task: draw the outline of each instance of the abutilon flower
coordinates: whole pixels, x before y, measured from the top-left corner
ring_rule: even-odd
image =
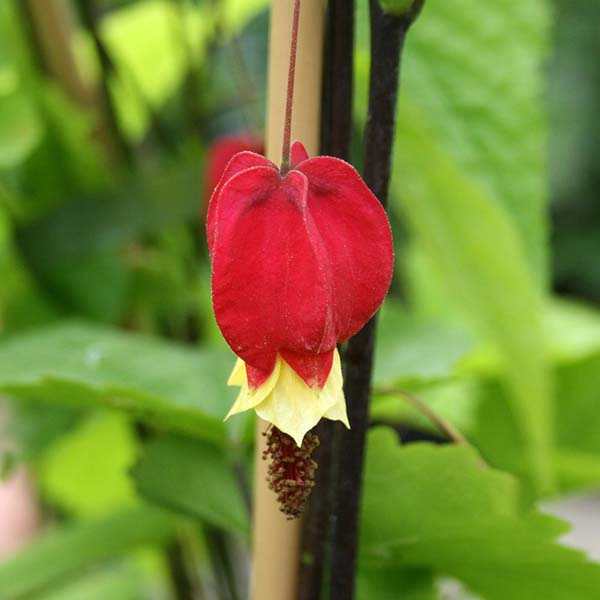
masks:
[[[212,194],[219,182],[224,171],[232,157],[236,154],[243,151],[249,151],[260,154],[264,154],[264,145],[262,139],[250,132],[238,132],[219,137],[214,140],[208,149],[206,163],[204,181],[204,206],[207,207]]]
[[[351,165],[339,159],[325,156],[309,158],[301,143],[292,145],[290,170],[285,174],[272,162],[254,152],[241,152],[232,157],[212,195],[207,218],[207,239],[212,261],[212,283],[213,305],[217,322],[227,342],[239,358],[228,383],[240,387],[240,392],[228,416],[254,408],[258,415],[292,438],[300,451],[306,434],[322,417],[347,423],[340,358],[336,346],[358,332],[380,306],[389,288],[393,265],[393,248],[390,227],[384,209]]]

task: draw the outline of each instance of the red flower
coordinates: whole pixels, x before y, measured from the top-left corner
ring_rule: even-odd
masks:
[[[331,409],[334,395],[341,394],[341,374],[337,357],[336,393],[326,386],[333,365],[336,346],[358,332],[380,306],[389,288],[393,265],[393,248],[390,228],[385,211],[351,165],[334,157],[309,158],[303,146],[297,142],[292,146],[290,171],[283,176],[277,166],[262,156],[251,152],[240,152],[231,159],[211,198],[207,222],[207,238],[212,261],[213,304],[217,322],[230,347],[245,363],[246,382],[240,379],[239,368],[231,382],[245,387],[237,411],[260,405],[271,394],[281,368],[289,366],[318,400],[322,391],[328,400],[306,418],[300,408],[279,405],[268,412],[279,416],[278,428],[301,441],[305,430]],[[337,411],[332,418],[345,419],[345,406],[343,416]]]
[[[215,140],[209,148],[206,162],[204,188],[204,205],[207,206],[211,196],[232,157],[239,152],[248,151],[260,154],[264,154],[264,146],[262,140],[257,136],[251,133],[237,133],[221,137]]]

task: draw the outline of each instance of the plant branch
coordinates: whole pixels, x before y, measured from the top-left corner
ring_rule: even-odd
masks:
[[[98,19],[99,9],[97,5],[97,0],[77,0],[77,4],[83,25],[89,34],[94,44],[100,67],[101,74],[99,86],[104,120],[112,142],[122,157],[130,164],[132,163],[132,151],[120,127],[115,105],[110,90],[110,80],[115,74],[115,68],[109,52],[100,36]]]
[[[408,391],[391,388],[373,388],[373,393],[381,395],[391,395],[401,397],[420,413],[428,419],[446,438],[455,443],[460,445],[471,446],[469,442],[458,429],[440,415],[433,410],[430,406],[415,395]]]
[[[354,582],[357,560],[360,503],[365,445],[369,419],[369,408],[376,323],[376,316],[348,342],[345,364],[345,392],[351,429],[340,434],[342,450],[339,454],[338,474],[335,493],[336,501],[332,542],[330,594],[330,600],[352,600],[354,596]],[[364,158],[364,180],[383,205],[387,206],[388,192],[390,177],[401,54],[406,33],[419,10],[411,11],[401,16],[393,16],[384,14],[377,0],[371,0],[370,6],[371,28],[371,63],[369,105],[365,131]],[[418,8],[422,5],[422,0],[417,0]]]

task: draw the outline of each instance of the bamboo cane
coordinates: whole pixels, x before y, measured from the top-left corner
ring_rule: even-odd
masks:
[[[253,570],[250,596],[252,600],[292,600],[296,599],[299,561],[301,524],[299,520],[289,522],[279,510],[274,493],[266,486],[267,464],[262,459],[262,453],[265,448],[265,440],[262,434],[268,424],[260,420],[257,427],[255,463],[255,486],[253,540]],[[310,155],[315,155],[319,150],[323,35],[324,23],[324,0],[302,0],[298,41],[292,127],[292,140],[302,140]],[[268,71],[268,85],[266,131],[266,143],[267,157],[278,165],[280,161],[284,127],[288,69],[294,4],[293,0],[272,0]]]

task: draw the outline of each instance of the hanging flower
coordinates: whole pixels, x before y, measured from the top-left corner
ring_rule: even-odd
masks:
[[[358,332],[380,306],[389,288],[393,265],[393,248],[390,227],[383,208],[351,165],[334,157],[309,158],[303,146],[297,141],[291,148],[290,169],[286,174],[264,156],[251,152],[240,152],[231,159],[212,196],[207,217],[207,238],[212,261],[213,306],[217,322],[226,340],[239,359],[228,382],[242,389],[229,415],[254,408],[258,415],[292,438],[298,447],[302,447],[305,434],[323,417],[348,423],[342,385],[342,371],[336,346]]]
[[[249,151],[264,155],[264,146],[262,140],[257,136],[250,132],[238,132],[231,134],[219,137],[213,141],[208,150],[204,175],[204,199],[203,206],[205,211],[214,190],[218,184],[224,171],[232,157],[236,154],[243,151]]]

